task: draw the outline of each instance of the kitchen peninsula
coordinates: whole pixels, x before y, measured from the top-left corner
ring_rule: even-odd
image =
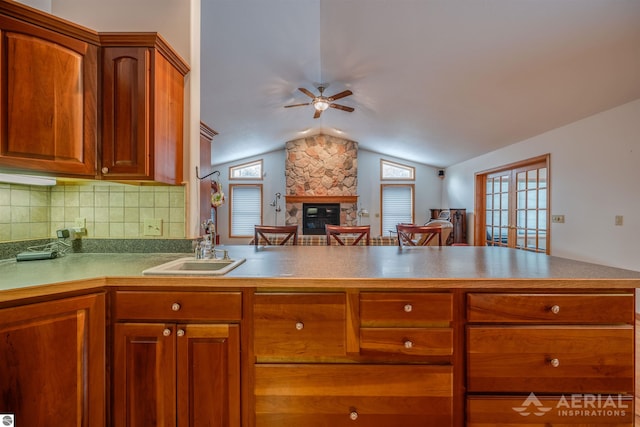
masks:
[[[47,414],[55,413],[73,425],[99,426],[198,425],[265,427],[288,425],[323,426],[495,426],[532,425],[522,414],[539,406],[529,406],[531,393],[547,411],[535,421],[551,424],[633,426],[634,370],[634,289],[640,286],[640,273],[516,250],[486,247],[425,247],[400,250],[396,247],[256,247],[226,246],[231,258],[246,258],[245,262],[221,277],[142,276],[142,270],[186,254],[73,254],[54,260],[26,262],[0,262],[0,357],[7,362],[0,369],[1,412],[14,413],[17,425],[52,425]],[[616,411],[568,416],[556,406],[564,396],[615,396]]]

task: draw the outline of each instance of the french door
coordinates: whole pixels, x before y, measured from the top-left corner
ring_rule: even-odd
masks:
[[[549,254],[550,250],[549,170],[549,154],[543,156],[476,174],[476,209],[475,240],[477,245],[502,246]]]

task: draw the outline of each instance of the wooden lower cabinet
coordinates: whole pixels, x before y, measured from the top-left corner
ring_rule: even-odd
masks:
[[[451,366],[403,365],[296,364],[262,364],[255,367],[255,401],[256,427],[271,427],[294,426],[317,427],[363,426],[372,427],[439,427],[452,426],[453,398],[453,375]]]
[[[105,425],[105,297],[103,293],[8,308],[0,310],[0,414],[15,414],[15,426],[62,427],[99,427]]]
[[[530,395],[488,397],[484,396],[468,397],[467,402],[467,427],[596,427],[600,426],[609,427],[633,427],[634,413],[632,396],[621,394],[593,394],[543,395],[529,394]]]
[[[173,324],[151,323],[118,323],[114,325],[113,408],[113,426],[142,427],[158,426],[163,427],[240,427],[240,341],[239,324]]]

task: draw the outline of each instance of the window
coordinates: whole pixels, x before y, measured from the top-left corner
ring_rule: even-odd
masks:
[[[254,226],[262,223],[262,184],[230,184],[230,202],[229,206],[230,212],[230,237],[253,237],[254,233]]]
[[[381,200],[382,224],[381,233],[382,235],[395,233],[397,223],[414,223],[414,184],[381,184]]]
[[[229,179],[238,179],[263,180],[263,161],[261,160],[251,162],[242,164],[235,166],[229,167]]]
[[[407,180],[411,181],[415,180],[415,168],[405,165],[385,160],[381,160],[381,173],[380,171],[381,180]]]
[[[484,212],[484,215],[480,215],[475,238],[476,244],[494,246],[503,246],[549,254],[549,206],[548,195],[549,181],[548,172],[549,156],[545,155],[490,171],[476,176],[476,189],[482,189],[481,198],[477,199],[476,212]]]

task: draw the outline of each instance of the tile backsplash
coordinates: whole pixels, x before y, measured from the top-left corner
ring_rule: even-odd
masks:
[[[76,219],[85,219],[88,238],[104,238],[161,239],[185,237],[185,189],[181,186],[142,186],[97,182],[64,182],[52,187],[45,187],[11,184],[0,184],[0,242],[56,237],[56,229],[75,227]],[[153,236],[145,235],[145,219],[158,219],[162,221],[161,235]]]

